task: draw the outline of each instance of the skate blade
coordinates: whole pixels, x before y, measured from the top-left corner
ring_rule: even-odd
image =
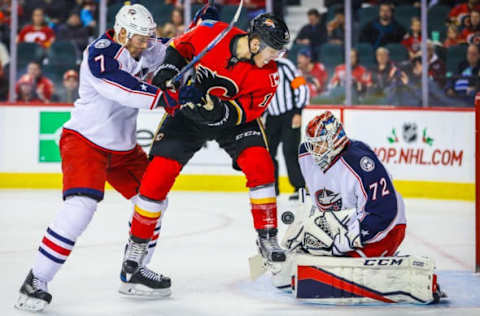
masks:
[[[123,295],[135,297],[152,298],[152,299],[159,298],[167,297],[171,295],[171,288],[159,289],[152,289],[140,284],[122,283],[119,289],[119,293]]]
[[[46,301],[40,299],[28,297],[27,295],[21,293],[15,305],[14,305],[17,309],[26,311],[35,312],[43,311],[48,304]]]

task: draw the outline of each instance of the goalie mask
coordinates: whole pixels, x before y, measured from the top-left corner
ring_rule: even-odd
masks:
[[[312,119],[307,125],[305,138],[307,151],[312,155],[315,161],[320,167],[325,172],[331,164],[337,157],[347,144],[349,141],[342,126],[341,122],[336,119],[330,111],[327,111]]]
[[[155,35],[156,29],[156,24],[150,12],[143,5],[137,4],[132,5],[126,5],[121,8],[116,15],[115,20],[114,29],[116,34],[120,34],[121,29],[124,28],[127,33],[127,39],[131,39],[134,34],[150,37]]]

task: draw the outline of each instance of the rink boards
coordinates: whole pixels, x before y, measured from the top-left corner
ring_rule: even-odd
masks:
[[[473,109],[454,108],[420,109],[416,108],[309,106],[303,113],[303,125],[324,110],[329,109],[343,121],[348,136],[368,143],[384,163],[391,174],[399,191],[406,197],[421,197],[451,199],[475,200],[475,113]],[[15,106],[1,105],[0,110],[0,188],[61,188],[61,173],[58,141],[63,123],[70,117],[71,106]],[[245,181],[241,173],[234,171],[231,167],[231,160],[215,142],[208,142],[205,147],[195,155],[177,180],[174,189],[179,190],[212,191],[245,191]],[[164,111],[141,111],[138,118],[137,135],[140,144],[147,151]],[[280,184],[282,191],[292,190],[285,175],[285,169],[281,161]]]

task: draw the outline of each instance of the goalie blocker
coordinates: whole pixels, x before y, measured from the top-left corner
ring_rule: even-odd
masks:
[[[407,256],[387,257],[355,258],[314,256],[305,254],[292,254],[284,267],[290,266],[290,275],[286,270],[274,275],[274,282],[279,287],[290,278],[292,289],[296,298],[310,302],[327,304],[344,305],[381,303],[403,303],[426,304],[438,302],[443,297],[447,297],[440,290],[434,270],[434,261],[426,257]]]

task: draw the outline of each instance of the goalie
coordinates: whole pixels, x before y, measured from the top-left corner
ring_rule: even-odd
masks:
[[[282,215],[282,220],[290,224],[281,245],[289,250],[288,259],[283,265],[272,266],[274,285],[280,288],[293,287],[296,298],[320,300],[325,303],[360,303],[376,301],[429,303],[443,296],[436,282],[433,261],[427,258],[411,257],[394,257],[405,236],[406,220],[403,199],[395,189],[388,173],[373,151],[365,143],[347,138],[341,123],[328,110],[309,122],[306,129],[305,142],[300,145],[299,162],[312,203],[312,207],[303,207],[294,214],[287,212]]]

